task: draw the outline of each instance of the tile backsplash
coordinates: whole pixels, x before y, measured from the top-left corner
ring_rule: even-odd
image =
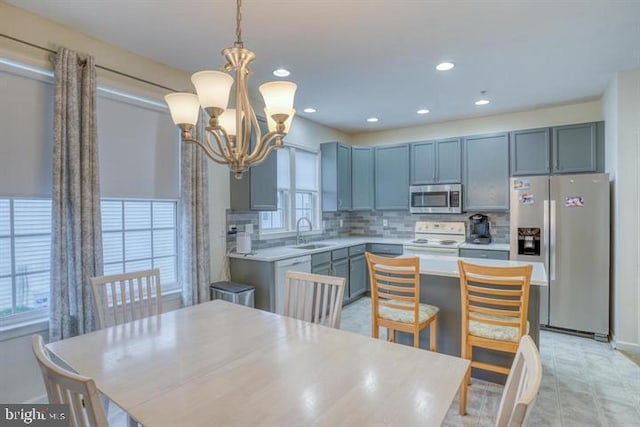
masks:
[[[415,221],[463,221],[468,224],[468,217],[477,212],[468,212],[464,214],[448,214],[424,215],[410,214],[406,209],[397,211],[364,211],[332,213],[334,212],[326,212],[322,214],[324,233],[305,237],[305,242],[348,236],[370,236],[412,239],[414,231]],[[271,239],[258,239],[259,221],[259,212],[251,211],[238,211],[226,210],[226,231],[230,225],[236,225],[239,231],[244,231],[246,224],[252,224],[254,232],[252,242],[253,249],[292,245],[296,243],[295,236]],[[509,243],[509,213],[486,213],[491,223],[491,233],[494,241],[500,243]],[[234,234],[227,234],[226,242],[228,251],[236,247],[236,238]],[[340,220],[344,221],[340,228]],[[382,225],[386,219],[386,226]]]

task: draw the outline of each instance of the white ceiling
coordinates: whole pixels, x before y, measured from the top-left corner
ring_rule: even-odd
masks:
[[[289,78],[298,84],[295,107],[300,114],[315,121],[349,133],[386,129],[524,109],[597,97],[601,95],[614,72],[640,66],[640,1],[575,0],[571,1],[367,0],[244,0],[243,5],[243,33],[245,45],[258,54],[253,66],[252,87],[272,79],[271,71],[281,65],[293,72]],[[221,49],[232,45],[235,35],[235,1],[173,0],[8,0],[13,4],[133,52],[188,71],[217,68],[222,64]],[[454,61],[457,67],[446,73],[435,71],[435,65],[444,60]],[[481,108],[473,105],[483,89],[492,103]],[[424,116],[415,114],[418,108],[428,108],[432,112]],[[301,111],[310,105],[319,110],[314,115]],[[379,123],[367,123],[365,119],[371,116],[380,117]]]

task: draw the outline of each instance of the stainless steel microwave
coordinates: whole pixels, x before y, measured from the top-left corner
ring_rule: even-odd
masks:
[[[462,213],[462,184],[440,184],[437,185],[410,186],[410,213]]]

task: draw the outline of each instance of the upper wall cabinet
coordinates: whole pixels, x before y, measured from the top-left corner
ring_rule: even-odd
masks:
[[[353,146],[351,150],[352,197],[352,210],[374,210],[374,153],[373,148],[365,147],[357,147]]]
[[[552,171],[555,173],[567,173],[596,172],[598,169],[598,132],[597,123],[587,123],[585,124],[573,125],[556,127],[552,128],[553,150],[553,166]]]
[[[322,191],[322,210],[326,212],[351,210],[351,147],[347,145],[335,142],[321,144],[321,169]]]
[[[505,211],[509,209],[509,141],[507,133],[483,135],[464,138],[463,157],[463,179],[464,209],[468,211]]]
[[[511,160],[510,167],[512,176],[549,174],[550,170],[550,154],[551,150],[550,143],[550,131],[547,127],[540,129],[536,129],[516,131],[510,133],[510,152]]]
[[[277,156],[274,150],[263,162],[256,166],[252,166],[244,175],[241,179],[236,179],[233,173],[231,173],[230,180],[230,206],[232,210],[242,210],[273,211],[277,210]],[[258,117],[258,121],[262,135],[268,132],[266,121],[262,117]],[[252,148],[255,143],[255,135],[252,135],[251,142]]]
[[[604,122],[599,122],[548,128],[515,131],[510,133],[511,157],[511,175],[516,176],[528,175],[584,173],[604,171]]]
[[[409,144],[381,147],[375,147],[375,164],[374,168],[375,176],[375,208],[379,210],[408,209],[409,191]]]
[[[461,182],[461,144],[459,138],[453,138],[431,141],[417,142],[411,144],[411,185],[443,183],[457,183]]]

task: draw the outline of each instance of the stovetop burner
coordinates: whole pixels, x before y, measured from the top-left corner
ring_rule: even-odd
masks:
[[[448,240],[430,239],[420,238],[412,241],[412,243],[419,244],[443,245],[455,245],[459,243],[458,241],[454,240]]]

